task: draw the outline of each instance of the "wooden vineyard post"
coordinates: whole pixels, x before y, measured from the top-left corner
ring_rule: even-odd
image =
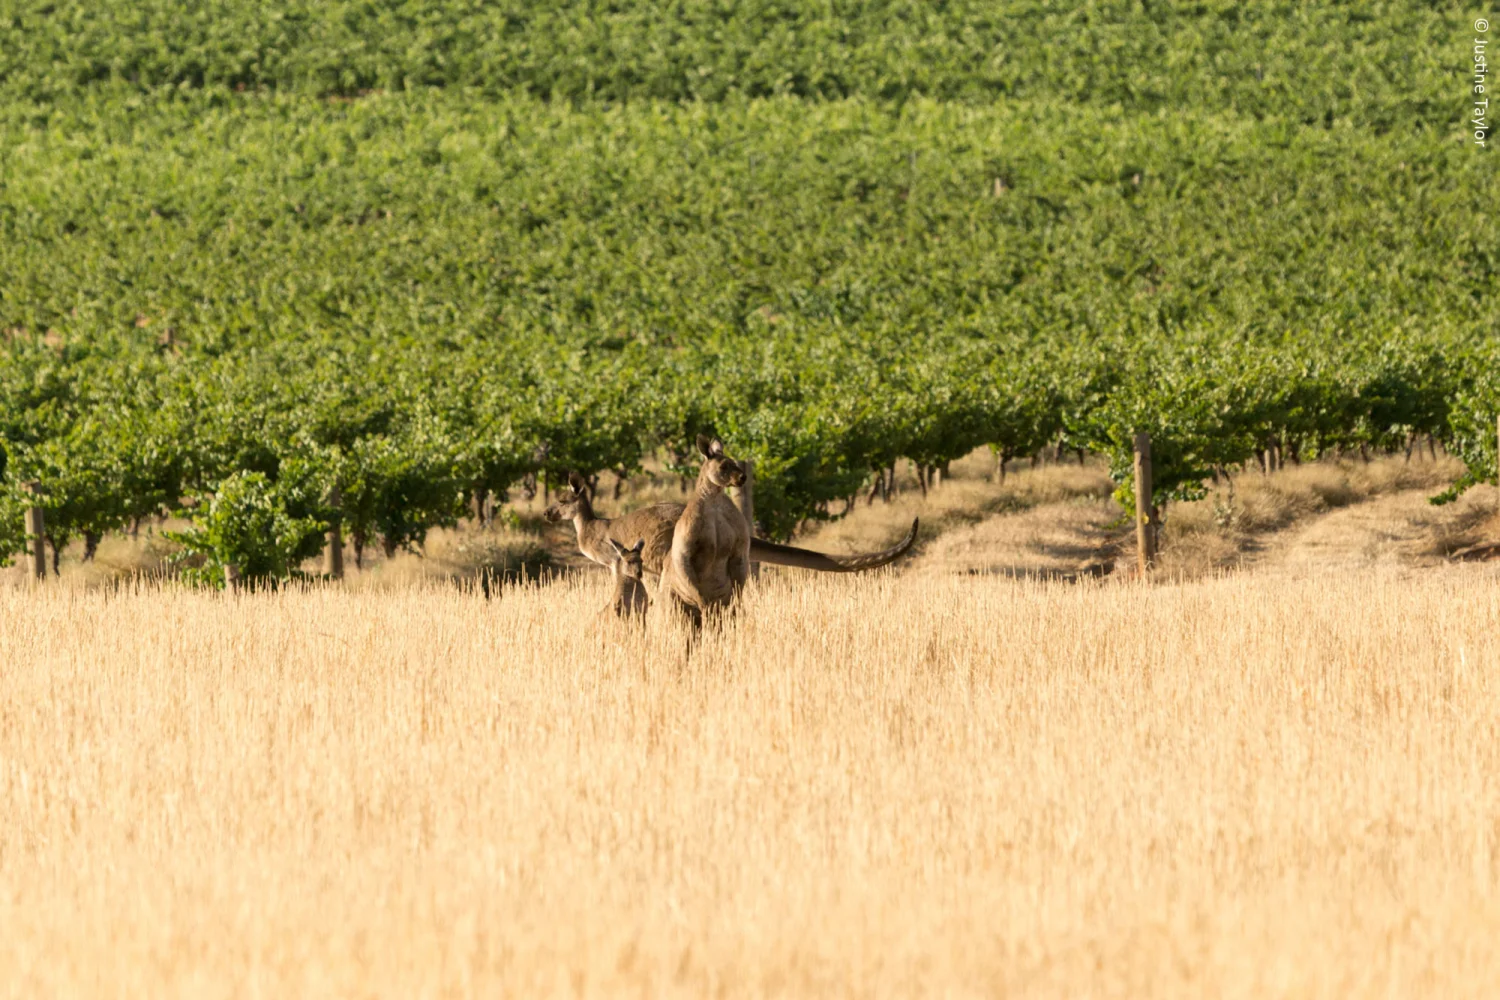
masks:
[[[735,488],[734,500],[746,522],[750,537],[754,538],[755,526],[753,504],[753,461],[743,459],[740,463],[745,473],[745,481],[742,486]],[[759,563],[750,563],[750,575],[759,577]]]
[[[1143,580],[1154,563],[1156,555],[1156,540],[1153,525],[1150,518],[1153,494],[1151,462],[1150,438],[1148,433],[1137,433],[1134,438],[1134,465],[1136,524],[1140,575]]]
[[[335,486],[330,491],[328,499],[329,505],[334,510],[334,516],[326,537],[325,572],[330,578],[338,580],[344,577],[343,547],[341,528],[341,509],[342,499],[340,487]]]
[[[24,484],[25,491],[32,496],[32,503],[27,509],[25,517],[26,527],[31,549],[33,576],[37,579],[45,579],[47,574],[44,509],[41,505],[41,482],[31,481]]]
[[[226,590],[231,594],[238,594],[241,588],[241,572],[238,564],[230,563],[224,564],[224,573],[226,586]]]

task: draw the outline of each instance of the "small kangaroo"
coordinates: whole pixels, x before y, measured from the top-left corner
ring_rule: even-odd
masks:
[[[627,548],[612,538],[608,542],[619,558],[610,567],[616,586],[612,607],[618,617],[628,620],[634,617],[644,618],[649,606],[648,592],[642,578],[643,574],[642,552],[645,544],[645,539],[638,540],[633,547]]]

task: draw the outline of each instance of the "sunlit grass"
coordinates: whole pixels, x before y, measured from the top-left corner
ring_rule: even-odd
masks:
[[[628,995],[1483,996],[1500,976],[1496,838],[1500,820],[1500,587],[1493,570],[1473,566],[1417,576],[1253,578],[1150,587],[1041,584],[943,576],[762,577],[738,617],[688,658],[683,634],[657,619],[641,634],[597,614],[610,596],[603,572],[485,598],[444,585],[371,592],[302,588],[235,598],[171,589],[4,588],[0,600],[0,978],[13,996]]]

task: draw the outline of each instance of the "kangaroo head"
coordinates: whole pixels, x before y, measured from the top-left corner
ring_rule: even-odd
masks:
[[[716,438],[711,438],[705,435],[697,435],[697,446],[704,460],[702,475],[706,475],[713,484],[720,487],[742,487],[746,481],[746,474],[741,463],[725,456],[722,442]]]
[[[593,513],[587,483],[577,471],[569,473],[569,489],[559,492],[557,500],[546,508],[543,515],[546,520],[554,523],[571,520],[580,515],[591,517]]]
[[[608,540],[619,558],[618,566],[623,576],[638,580],[642,578],[643,570],[642,556],[644,545],[644,539],[639,539],[633,547],[627,548],[612,538]]]

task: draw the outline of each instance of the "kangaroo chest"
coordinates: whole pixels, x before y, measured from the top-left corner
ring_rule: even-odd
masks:
[[[710,562],[721,562],[737,555],[743,555],[748,545],[748,532],[739,511],[729,499],[721,495],[704,505],[703,516],[695,526],[694,538],[697,548],[695,561]]]

